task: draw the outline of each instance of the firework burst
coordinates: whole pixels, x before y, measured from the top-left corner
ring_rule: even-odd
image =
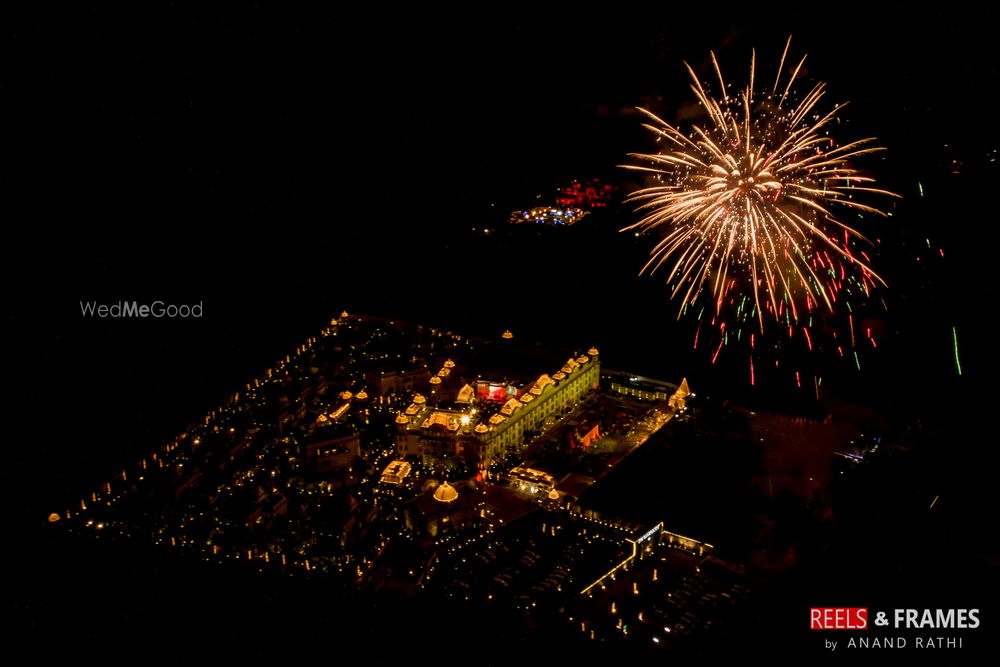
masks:
[[[874,186],[873,180],[852,167],[856,158],[882,150],[869,138],[839,144],[830,134],[844,104],[820,111],[826,87],[820,82],[802,97],[793,88],[806,60],[804,56],[782,83],[790,39],[785,47],[773,86],[756,89],[755,59],[752,54],[747,85],[736,93],[726,83],[714,53],[710,55],[719,90],[714,97],[688,64],[694,94],[708,119],[683,130],[640,108],[649,120],[643,125],[655,134],[663,147],[658,154],[632,154],[639,163],[625,166],[651,175],[653,183],[629,196],[645,217],[624,229],[645,232],[657,229],[663,234],[642,272],[666,271],[672,298],[681,300],[678,317],[693,308],[720,333],[719,349],[732,333],[755,345],[750,329],[764,333],[771,322],[792,336],[798,331],[812,349],[809,327],[817,311],[834,312],[837,302],[868,295],[883,280],[871,266],[867,253],[859,248],[868,241],[842,218],[848,214],[886,214],[859,200],[868,195],[897,196]]]

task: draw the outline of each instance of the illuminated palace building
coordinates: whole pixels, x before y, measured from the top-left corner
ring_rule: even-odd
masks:
[[[426,465],[441,464],[450,459],[473,463],[482,471],[506,455],[521,451],[528,436],[543,431],[584,396],[598,387],[600,375],[598,351],[591,347],[585,354],[570,358],[556,371],[524,379],[469,377],[469,369],[457,366],[451,359],[444,362],[441,369],[426,382],[426,393],[415,394],[410,405],[397,416],[396,448],[398,456],[419,458]]]

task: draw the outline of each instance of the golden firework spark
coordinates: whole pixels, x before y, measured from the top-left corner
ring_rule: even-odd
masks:
[[[673,298],[681,297],[680,314],[703,298],[712,297],[713,323],[720,324],[723,334],[727,318],[739,323],[755,318],[763,332],[766,314],[790,328],[821,305],[832,312],[839,295],[864,292],[884,281],[872,268],[865,252],[857,250],[855,240],[868,241],[840,217],[847,212],[887,215],[857,198],[872,194],[898,196],[873,186],[873,180],[852,166],[856,158],[882,150],[871,137],[837,145],[830,131],[845,103],[820,112],[826,84],[818,83],[800,99],[793,90],[805,61],[804,55],[782,86],[782,76],[790,44],[788,39],[771,89],[755,90],[755,55],[751,56],[748,84],[732,95],[713,52],[710,59],[720,87],[715,97],[686,62],[694,93],[708,120],[693,124],[686,132],[642,108],[649,121],[643,124],[665,145],[659,154],[631,154],[639,162],[625,167],[650,174],[655,182],[629,196],[645,217],[622,231],[666,230],[642,272],[666,269]]]

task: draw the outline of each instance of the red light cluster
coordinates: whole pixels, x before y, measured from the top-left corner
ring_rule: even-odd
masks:
[[[559,205],[568,206],[594,208],[602,208],[607,206],[611,199],[613,192],[612,185],[602,184],[599,180],[595,179],[584,183],[575,181],[569,186],[560,190],[556,200]]]

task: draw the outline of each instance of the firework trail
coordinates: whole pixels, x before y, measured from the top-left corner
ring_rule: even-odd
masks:
[[[624,166],[651,175],[653,184],[630,195],[644,217],[622,230],[663,232],[642,272],[666,271],[672,298],[679,299],[678,318],[692,308],[716,330],[722,343],[748,338],[743,329],[753,328],[764,334],[772,324],[792,338],[798,331],[813,349],[809,331],[815,314],[834,312],[838,303],[868,297],[876,286],[885,284],[859,246],[870,242],[842,218],[847,214],[887,214],[860,200],[872,195],[898,196],[874,186],[874,180],[852,167],[856,158],[882,150],[869,138],[840,143],[829,133],[845,103],[824,111],[819,108],[826,87],[820,82],[802,97],[793,89],[806,57],[802,58],[782,83],[790,43],[788,39],[773,84],[757,89],[755,56],[752,55],[747,86],[737,93],[726,83],[714,52],[710,58],[719,87],[716,96],[686,63],[692,82],[692,89],[707,119],[685,131],[640,108],[649,120],[643,125],[656,135],[663,148],[657,154],[631,154],[638,163]]]

